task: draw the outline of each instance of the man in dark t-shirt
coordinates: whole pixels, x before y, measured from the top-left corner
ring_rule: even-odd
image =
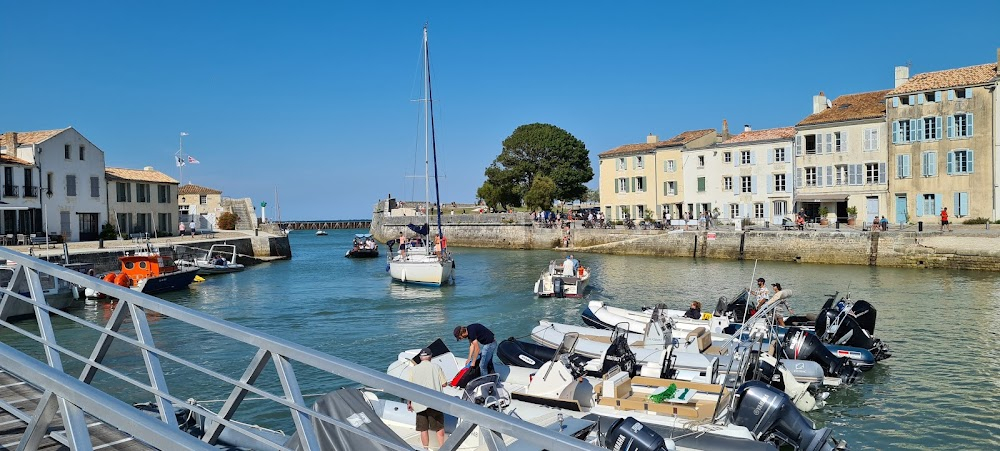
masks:
[[[466,362],[466,366],[470,365],[475,361],[475,357],[479,354],[480,358],[479,368],[481,376],[490,374],[489,368],[492,366],[492,360],[497,348],[497,344],[493,332],[481,324],[474,323],[467,326],[456,326],[454,330],[454,335],[457,340],[467,339],[470,341],[469,356]]]

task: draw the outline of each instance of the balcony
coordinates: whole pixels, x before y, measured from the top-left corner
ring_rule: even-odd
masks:
[[[3,185],[3,197],[18,197],[19,193],[18,192],[18,186],[12,185]]]
[[[24,192],[23,197],[27,198],[30,197],[38,197],[38,187],[36,186],[24,186]]]

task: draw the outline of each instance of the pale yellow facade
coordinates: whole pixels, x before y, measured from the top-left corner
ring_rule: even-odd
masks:
[[[658,198],[657,193],[657,156],[655,151],[645,151],[637,153],[621,154],[600,159],[601,200],[607,220],[624,220],[628,217],[634,220],[640,220],[649,217],[654,217],[657,211]]]

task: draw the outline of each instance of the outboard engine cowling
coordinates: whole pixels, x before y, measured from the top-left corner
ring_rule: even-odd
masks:
[[[787,330],[782,341],[781,349],[785,358],[792,359],[810,360],[820,364],[827,375],[840,377],[844,383],[853,383],[861,376],[861,370],[855,366],[849,358],[835,356],[816,335],[810,334],[806,331],[793,326]]]
[[[821,311],[820,316],[816,323],[816,333],[824,343],[859,348],[867,350],[871,353],[876,361],[885,359],[891,356],[891,352],[885,344],[873,335],[876,316],[876,311],[868,302],[862,300],[852,305],[850,310],[839,312],[835,309],[825,309]]]
[[[749,429],[761,441],[786,443],[794,446],[801,451],[828,451],[838,449],[838,445],[831,440],[832,431],[828,428],[815,429],[814,425],[795,407],[787,395],[759,381],[749,381],[740,386],[736,391],[734,408],[731,414],[731,422]]]
[[[564,282],[562,278],[555,277],[557,278],[553,278],[553,288],[554,296],[558,298],[564,298]]]
[[[669,449],[663,437],[651,429],[645,426],[633,417],[629,417],[616,420],[609,429],[605,437],[605,445],[609,450],[618,451],[665,451]]]

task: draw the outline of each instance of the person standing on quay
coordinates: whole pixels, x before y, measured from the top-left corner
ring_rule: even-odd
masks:
[[[192,219],[189,224],[189,230],[191,234],[192,237],[194,237],[196,233],[196,222]]]
[[[179,232],[178,236],[184,236],[186,231],[184,222],[180,222],[178,228]]]
[[[481,324],[474,323],[467,326],[456,326],[454,330],[454,335],[457,340],[467,339],[470,341],[469,356],[466,362],[466,366],[473,364],[477,355],[480,356],[479,368],[481,377],[492,373],[489,371],[497,345],[494,335],[490,330]]]
[[[948,214],[947,207],[944,207],[941,212],[940,214],[941,220],[941,231],[945,231],[944,230],[947,225],[948,231],[951,231]]]
[[[408,410],[415,412],[416,416],[415,430],[419,432],[422,445],[424,449],[429,449],[429,431],[435,431],[439,447],[445,443],[444,418],[443,413],[427,406],[407,401]],[[440,366],[431,361],[432,353],[429,348],[424,348],[419,352],[420,362],[411,371],[409,381],[438,392],[442,392],[442,388],[449,383]]]

